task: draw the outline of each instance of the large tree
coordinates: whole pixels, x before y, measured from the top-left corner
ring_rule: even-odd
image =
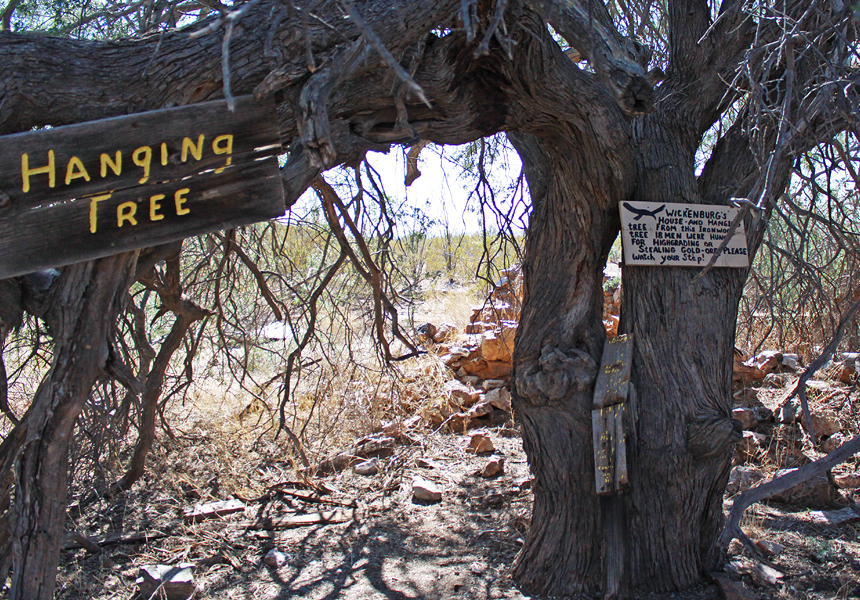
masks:
[[[275,98],[282,140],[290,155],[281,173],[289,206],[324,170],[359,160],[365,152],[424,141],[455,145],[505,131],[522,158],[533,202],[525,250],[525,301],[514,355],[513,400],[536,485],[532,526],[514,570],[524,592],[557,595],[614,593],[605,565],[620,564],[629,590],[669,591],[690,588],[721,561],[717,541],[723,518],[722,499],[736,433],[730,415],[731,362],[737,306],[747,274],[746,269],[625,267],[622,330],[634,335],[629,455],[630,491],[616,500],[595,495],[590,403],[606,333],[601,325],[603,268],[619,227],[618,205],[625,200],[728,205],[732,197],[746,198],[749,251],[756,251],[775,200],[787,189],[795,161],[812,147],[857,132],[857,25],[850,4],[820,0],[632,0],[255,0],[230,7],[200,0],[209,16],[181,29],[169,28],[174,2],[129,3],[128,14],[159,14],[151,35],[108,41],[0,31],[0,135],[244,94]],[[2,447],[5,568],[12,567],[12,598],[51,598],[61,530],[64,498],[54,474],[64,467],[64,441],[92,383],[109,358],[102,352],[84,353],[70,340],[113,309],[134,255],[63,270],[61,288],[35,310],[51,316],[58,345],[52,370],[38,393],[52,402],[40,413],[32,409]],[[621,522],[626,538],[608,545],[606,534]],[[9,1],[1,28],[10,30],[17,0]],[[16,299],[21,281],[6,282],[3,293]],[[109,331],[95,327],[86,335],[107,338]]]

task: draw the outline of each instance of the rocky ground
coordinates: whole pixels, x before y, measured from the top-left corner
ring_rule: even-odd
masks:
[[[201,430],[163,440],[147,476],[128,494],[70,509],[71,526],[80,536],[69,538],[61,559],[58,598],[134,599],[140,589],[155,590],[156,566],[175,567],[176,581],[156,593],[170,597],[282,599],[449,599],[525,598],[512,584],[509,572],[529,525],[532,481],[511,410],[508,376],[518,313],[516,272],[507,273],[492,303],[476,308],[465,333],[448,324],[426,324],[419,332],[430,353],[426,359],[446,365],[449,378],[438,397],[426,403],[420,414],[392,423],[306,469],[296,469],[277,447],[258,442],[247,455],[233,450],[235,469],[254,480],[254,495],[228,484],[223,463],[213,459],[214,434]],[[825,476],[749,509],[742,524],[767,559],[762,563],[734,541],[726,569],[701,588],[667,598],[750,600],[754,598],[827,599],[860,597],[860,514],[854,503],[860,494],[860,470],[854,458]],[[786,400],[804,369],[795,355],[766,351],[754,357],[737,356],[733,415],[745,429],[726,494],[726,510],[741,491],[820,457],[859,432],[860,398],[854,370],[857,355],[841,355],[806,386],[819,445],[813,447],[800,428],[797,400]],[[618,292],[608,289],[605,320],[610,337],[617,326]]]

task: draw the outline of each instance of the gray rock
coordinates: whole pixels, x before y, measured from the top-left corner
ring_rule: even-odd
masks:
[[[511,396],[509,391],[503,388],[489,390],[486,395],[486,401],[493,406],[499,409],[510,413],[512,409],[511,404]]]
[[[498,379],[488,379],[483,382],[483,387],[486,392],[500,388],[503,388],[505,385],[505,381]]]
[[[266,565],[272,567],[277,568],[286,564],[288,557],[286,554],[276,549],[272,549],[268,551],[263,560]]]
[[[783,354],[782,362],[782,366],[786,367],[792,370],[797,370],[799,365],[799,356],[796,354]]]
[[[838,494],[835,488],[825,474],[821,474],[794,487],[771,497],[773,501],[789,503],[809,508],[826,508],[832,505]],[[774,479],[789,474],[797,469],[783,469],[775,472]]]
[[[735,495],[747,490],[766,477],[757,467],[751,466],[737,466],[732,469],[726,489],[726,492],[730,495]]]
[[[356,474],[364,476],[370,476],[379,473],[380,469],[378,460],[374,458],[358,463],[352,468]]]

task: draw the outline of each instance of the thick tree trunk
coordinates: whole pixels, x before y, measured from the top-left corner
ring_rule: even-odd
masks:
[[[557,595],[606,593],[607,552],[624,554],[610,557],[624,567],[623,577],[630,590],[665,591],[686,589],[700,582],[704,572],[716,566],[715,544],[722,520],[722,495],[729,471],[732,444],[738,436],[730,417],[731,365],[736,307],[746,270],[716,269],[695,283],[696,268],[625,267],[622,330],[634,333],[633,380],[636,391],[629,405],[630,427],[628,446],[630,491],[614,501],[600,500],[595,491],[591,423],[593,384],[605,339],[602,323],[602,271],[610,245],[618,230],[618,201],[628,199],[668,202],[701,202],[691,162],[680,146],[681,134],[665,131],[655,117],[635,122],[632,132],[636,157],[610,144],[603,135],[590,150],[582,139],[572,149],[557,141],[510,135],[524,162],[535,206],[527,239],[525,268],[526,294],[515,354],[514,389],[515,411],[523,426],[524,445],[536,480],[532,526],[514,573],[524,592]],[[624,540],[620,549],[607,543],[611,523],[623,523]],[[621,164],[602,164],[592,157],[612,156]],[[627,186],[619,173],[630,173],[636,181]]]
[[[57,282],[49,318],[55,341],[54,360],[50,371],[37,390],[30,408],[15,432],[6,439],[0,449],[0,457],[6,470],[4,480],[14,471],[15,486],[6,523],[12,571],[9,595],[11,600],[52,600],[60,546],[66,515],[66,500],[68,488],[68,452],[73,426],[89,395],[92,386],[104,367],[108,352],[108,338],[132,272],[136,253],[129,253],[69,267]]]
[[[590,594],[600,589],[603,579],[601,505],[594,489],[594,465],[591,447],[591,410],[593,386],[606,337],[602,324],[603,292],[603,268],[618,227],[617,203],[627,192],[624,179],[616,176],[622,163],[631,157],[620,145],[613,148],[613,159],[602,161],[593,158],[605,155],[606,146],[623,141],[623,136],[603,138],[604,147],[577,144],[577,132],[562,128],[557,137],[510,136],[524,161],[534,203],[526,244],[524,304],[514,358],[514,408],[523,428],[523,441],[535,479],[535,498],[531,528],[513,573],[524,592],[555,595]]]
[[[700,268],[624,267],[621,331],[633,333],[634,346],[632,379],[636,392],[631,408],[635,425],[630,464],[631,491],[627,501],[631,540],[631,580],[636,587],[659,591],[683,589],[700,582],[702,573],[717,567],[716,541],[723,521],[722,498],[730,469],[733,444],[740,438],[740,430],[731,418],[731,377],[737,307],[747,269],[716,268],[696,281]],[[693,168],[691,154],[683,144],[690,137],[665,125],[665,115],[657,114],[638,120],[634,126],[638,180],[634,200],[691,203],[728,200],[724,197],[702,199]]]

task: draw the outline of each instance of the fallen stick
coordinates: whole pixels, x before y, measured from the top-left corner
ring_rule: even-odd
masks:
[[[787,490],[829,470],[841,463],[860,451],[860,434],[845,443],[841,447],[818,460],[803,466],[788,474],[748,490],[739,495],[735,500],[730,511],[727,522],[720,536],[718,544],[721,551],[725,552],[733,539],[739,539],[751,553],[759,559],[763,558],[753,542],[743,531],[740,526],[740,521],[746,509],[752,505]]]
[[[346,511],[337,510],[335,511],[324,511],[313,513],[261,519],[257,521],[243,523],[242,527],[249,530],[254,529],[272,530],[277,529],[289,529],[313,525],[334,524],[358,520],[359,516],[356,510]]]
[[[93,553],[100,551],[100,547],[115,544],[143,542],[164,538],[169,536],[170,532],[156,532],[152,531],[130,532],[112,532],[95,536],[85,536],[76,531],[74,532],[68,532],[66,540],[63,545],[63,549],[67,550],[79,548],[84,548]]]

